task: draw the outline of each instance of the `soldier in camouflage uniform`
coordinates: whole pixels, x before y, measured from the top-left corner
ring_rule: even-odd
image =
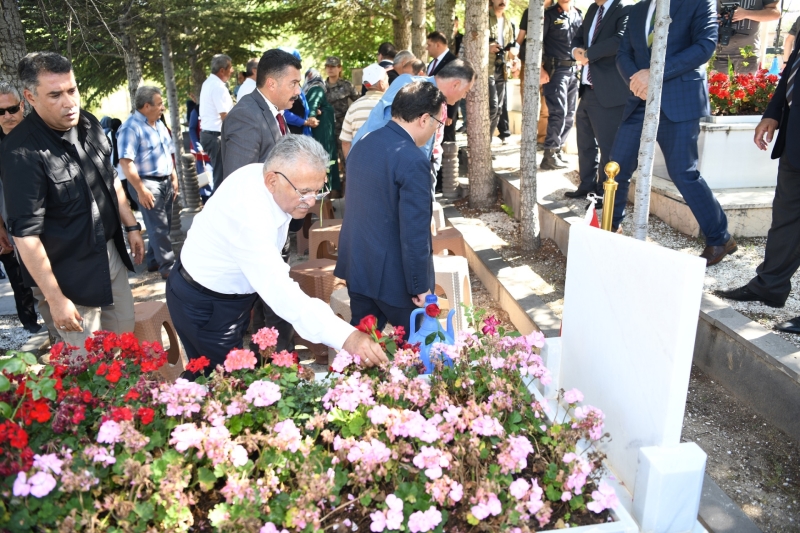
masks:
[[[332,56],[327,58],[325,65],[326,74],[328,76],[325,82],[326,88],[326,97],[329,103],[334,108],[334,115],[335,119],[334,130],[335,139],[338,144],[340,174],[344,181],[345,173],[345,158],[343,154],[339,138],[346,113],[353,101],[359,99],[359,94],[355,89],[350,82],[341,78],[342,67],[341,66],[341,61],[338,57]]]

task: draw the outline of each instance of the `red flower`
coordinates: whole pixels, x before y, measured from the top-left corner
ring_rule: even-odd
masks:
[[[377,325],[377,320],[375,316],[371,315],[368,315],[361,319],[361,320],[356,328],[360,331],[368,334],[373,332]]]
[[[733,97],[737,99],[741,99],[745,97],[745,91],[738,89],[739,90],[735,90],[733,94]]]
[[[103,376],[108,372],[108,365],[104,362],[98,366],[98,367],[96,371],[96,375]]]
[[[400,326],[395,326],[394,331],[394,336],[397,338],[404,338],[406,333],[404,328],[401,324]]]
[[[202,356],[198,358],[191,359],[186,366],[186,370],[194,373],[198,373],[210,365],[210,361],[206,356]]]
[[[92,394],[90,390],[86,390],[81,393],[81,400],[85,403],[91,403],[93,399],[93,398]]]
[[[133,419],[133,414],[128,407],[111,407],[111,417],[115,422],[128,421]]]
[[[439,306],[436,304],[430,304],[426,306],[425,311],[428,316],[433,317],[438,317],[440,310]]]
[[[123,399],[125,400],[123,401],[129,401],[136,400],[140,398],[140,393],[134,389],[130,389],[126,394]]]
[[[75,405],[71,420],[74,425],[78,425],[82,421],[85,419],[85,405]]]
[[[117,383],[122,376],[122,372],[121,371],[122,367],[120,361],[114,361],[108,368],[108,374],[106,377],[107,381],[113,383]]]
[[[12,447],[18,449],[22,449],[26,447],[28,443],[28,435],[26,431],[15,423],[9,420],[8,420],[2,425],[0,425],[0,443],[7,439]]]
[[[149,425],[153,421],[154,417],[154,409],[146,407],[142,407],[138,409],[136,414],[140,419],[143,425]]]
[[[21,407],[20,411],[18,412],[17,417],[22,419],[25,425],[31,425],[35,421],[39,423],[43,423],[49,420],[51,415],[47,400],[43,398],[35,401],[31,400],[26,400]]]

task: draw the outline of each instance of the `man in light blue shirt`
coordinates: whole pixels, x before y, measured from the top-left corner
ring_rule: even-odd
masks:
[[[126,120],[117,133],[120,166],[127,180],[127,187],[133,198],[140,206],[149,239],[149,244],[146,256],[148,271],[159,271],[164,280],[168,277],[175,260],[169,235],[172,216],[173,202],[178,196],[178,181],[173,162],[174,146],[169,131],[159,119],[165,109],[160,89],[152,86],[139,86],[135,96],[136,111]]]
[[[472,86],[476,77],[476,73],[470,62],[459,59],[450,62],[434,76],[429,77],[404,74],[397,77],[391,84],[370,114],[367,120],[356,133],[353,139],[351,149],[355,146],[357,142],[367,134],[384,126],[391,120],[391,107],[395,96],[401,88],[410,83],[418,80],[431,82],[444,94],[448,105],[454,105],[465,96]],[[441,144],[443,129],[445,124],[441,123],[436,133],[421,149],[434,164],[434,176],[441,163],[441,149],[435,154],[435,143]]]

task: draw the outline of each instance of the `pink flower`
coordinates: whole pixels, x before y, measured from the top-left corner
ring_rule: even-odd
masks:
[[[271,347],[275,347],[277,343],[279,333],[276,328],[271,327],[269,328],[265,327],[258,330],[256,333],[252,335],[251,340],[259,346],[260,350],[265,350]]]
[[[271,363],[275,366],[290,368],[295,366],[295,354],[284,350],[283,351],[273,354]]]
[[[514,480],[509,487],[509,491],[516,499],[521,500],[526,496],[530,488],[530,484],[523,478],[519,478]]]
[[[56,486],[56,479],[49,473],[41,471],[35,474],[28,479],[28,484],[30,487],[30,494],[38,498],[42,498],[48,495]]]
[[[276,438],[277,442],[277,447],[282,450],[286,450],[287,449],[293,452],[297,452],[301,444],[302,436],[299,430],[295,425],[293,419],[287,419],[276,424],[273,429],[277,434]]]
[[[327,391],[322,400],[324,407],[329,410],[337,407],[345,411],[354,412],[361,405],[366,405],[370,406],[376,404],[373,395],[371,379],[367,376],[362,379],[361,374],[357,372],[346,378],[340,378],[339,382],[332,388]]]
[[[619,501],[613,488],[604,481],[600,481],[599,490],[593,491],[591,495],[593,501],[587,504],[588,509],[595,513],[599,513],[606,509],[614,509],[619,505]]]
[[[166,412],[168,416],[182,416],[200,412],[201,407],[200,402],[205,398],[207,391],[205,386],[189,381],[183,378],[178,378],[173,384],[162,384],[158,390],[153,392],[159,402],[167,406]]]
[[[114,444],[119,441],[122,434],[122,429],[118,423],[112,420],[107,420],[102,423],[98,431],[97,440],[98,443],[103,443]]]
[[[383,532],[386,527],[386,515],[384,511],[374,511],[376,512],[370,513],[370,517],[372,520],[370,527],[370,531],[377,533]]]
[[[106,447],[91,445],[84,447],[82,452],[85,457],[95,463],[101,463],[106,466],[116,463],[116,459],[113,454],[113,450],[111,453]]]
[[[389,416],[392,410],[388,406],[382,405],[377,405],[370,409],[370,410],[367,414],[374,426],[375,425],[380,425],[385,423]]]
[[[257,407],[264,407],[272,405],[281,399],[281,391],[279,386],[271,381],[257,380],[252,383],[248,388],[243,398]]]
[[[192,447],[202,450],[202,444],[204,437],[204,432],[197,427],[194,423],[185,423],[177,426],[173,429],[169,443],[175,447],[176,451],[183,452]]]
[[[415,456],[412,461],[414,465],[421,469],[425,469],[425,475],[430,479],[438,479],[443,475],[442,468],[449,468],[450,462],[451,454],[437,448],[426,446],[422,446],[420,453]]]
[[[245,349],[238,349],[236,350],[232,350],[226,357],[224,364],[225,370],[230,373],[237,370],[246,369],[254,369],[257,361],[255,355],[252,351]]]
[[[359,366],[361,361],[358,355],[348,353],[344,350],[340,350],[336,355],[334,360],[331,365],[334,372],[341,373],[349,366],[352,364]]]
[[[571,500],[573,495],[572,494],[571,492],[567,491],[566,492],[562,492],[561,499],[562,502],[566,502]]]
[[[33,467],[43,471],[49,471],[60,476],[63,461],[59,459],[56,454],[38,455],[37,453],[34,457]]]
[[[260,529],[259,533],[288,533],[287,529],[278,530],[274,523],[268,522]]]
[[[386,498],[385,502],[389,508],[387,513],[386,524],[390,530],[398,530],[402,527],[403,517],[403,501],[394,494],[389,494]]]
[[[23,471],[19,471],[13,485],[13,495],[17,497],[27,497],[30,493],[31,487],[27,479],[27,474]]]
[[[449,496],[454,502],[458,502],[462,499],[463,495],[463,485],[456,481],[452,481]]]
[[[482,331],[485,335],[496,335],[496,327],[501,323],[498,319],[492,315],[490,315],[483,320],[484,324]]]
[[[240,445],[236,445],[231,452],[231,461],[234,466],[239,467],[244,466],[249,460],[247,451],[244,447]]]
[[[411,533],[416,533],[432,531],[437,525],[441,523],[442,515],[440,511],[433,506],[431,506],[426,512],[418,511],[411,514],[408,520],[408,528]]]
[[[502,473],[507,473],[524,469],[527,465],[527,456],[535,451],[533,447],[528,439],[523,436],[510,436],[501,446],[501,451],[498,455],[498,463],[500,464]]]
[[[479,520],[483,520],[490,515],[495,516],[499,515],[502,511],[502,504],[494,493],[489,493],[488,498],[471,507],[471,512],[473,516]]]
[[[575,416],[580,422],[573,424],[573,428],[579,427],[588,430],[590,438],[596,440],[602,438],[604,423],[604,413],[599,409],[590,405],[585,406],[581,406],[575,409]]]
[[[472,421],[471,426],[472,431],[478,435],[487,436],[501,436],[504,432],[502,426],[497,419],[488,415],[483,415]]]
[[[570,404],[575,404],[583,401],[584,397],[582,393],[577,389],[574,388],[564,393],[564,401]]]

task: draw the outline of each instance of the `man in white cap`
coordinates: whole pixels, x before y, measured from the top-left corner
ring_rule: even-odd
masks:
[[[376,62],[364,68],[362,75],[362,81],[367,90],[366,94],[352,104],[346,113],[339,139],[341,141],[343,154],[346,159],[351,147],[351,143],[354,135],[367,119],[372,110],[380,100],[389,85],[388,75],[386,70]]]

